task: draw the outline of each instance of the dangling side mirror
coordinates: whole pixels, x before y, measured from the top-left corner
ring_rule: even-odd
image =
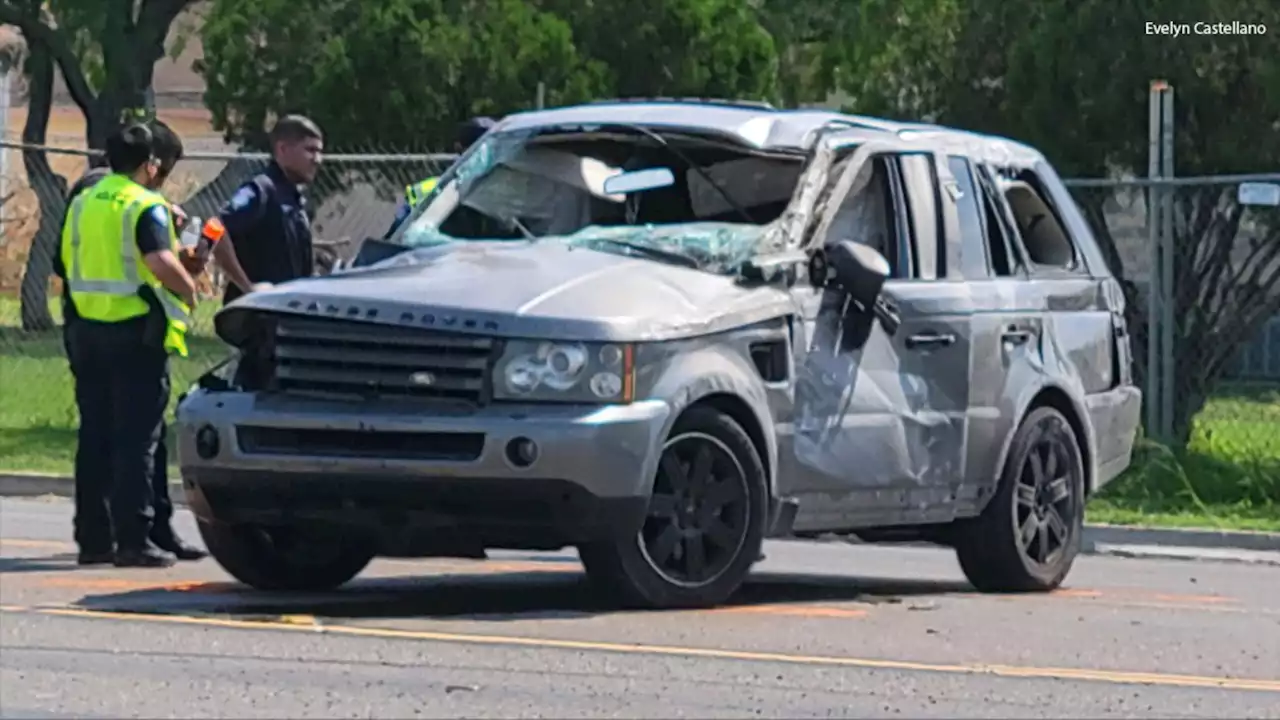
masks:
[[[826,248],[816,250],[810,259],[810,279],[815,287],[835,287],[848,294],[855,303],[865,312],[873,313],[880,321],[886,332],[891,335],[895,334],[900,324],[898,314],[883,299],[882,290],[892,271],[888,260],[874,248],[848,240],[842,240]]]

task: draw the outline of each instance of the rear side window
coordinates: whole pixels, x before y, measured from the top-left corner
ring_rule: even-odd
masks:
[[[1041,184],[1032,171],[1026,169],[1004,185],[1004,193],[1017,225],[1017,229],[1029,260],[1036,266],[1059,269],[1074,269],[1077,265],[1077,254],[1069,234],[1064,227],[1051,203],[1041,189]]]
[[[978,191],[980,195],[988,256],[992,273],[998,277],[1012,276],[1017,262],[1013,255],[1012,239],[1008,234],[1013,232],[1002,219],[1003,210],[993,178],[980,168],[975,167]]]
[[[969,162],[966,158],[958,156],[948,156],[948,166],[956,182],[961,195],[956,199],[961,241],[961,268],[963,277],[967,279],[983,279],[991,276],[982,210],[980,205],[981,197],[976,188]]]
[[[907,206],[916,253],[917,269],[916,278],[926,280],[932,280],[945,275],[945,259],[940,251],[940,221],[937,172],[932,155],[922,154],[903,154],[899,158],[903,181],[907,196]]]

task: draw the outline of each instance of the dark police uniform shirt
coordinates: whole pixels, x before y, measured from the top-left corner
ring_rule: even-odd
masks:
[[[168,228],[169,218],[169,209],[162,205],[141,216],[136,226],[136,243],[140,258],[152,252],[170,248],[170,241]],[[95,185],[110,174],[110,170],[104,166],[87,171],[68,191],[68,210],[64,215],[62,225],[64,229],[70,216],[70,205],[81,193]],[[61,237],[60,234],[58,250],[54,258],[54,272],[62,281],[62,298],[64,325],[79,318],[70,297],[70,293],[62,260]],[[163,312],[158,303],[153,303],[153,310]]]
[[[313,275],[314,263],[311,229],[304,198],[299,187],[287,179],[282,169],[272,161],[266,170],[240,186],[220,214],[241,265],[250,281],[278,284]],[[229,283],[224,294],[224,303],[229,303],[244,294],[234,283]]]

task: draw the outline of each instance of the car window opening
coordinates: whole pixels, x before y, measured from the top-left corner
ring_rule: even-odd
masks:
[[[847,195],[842,199],[833,216],[824,241],[824,245],[846,240],[869,246],[881,253],[889,261],[892,271],[892,277],[902,277],[900,258],[902,249],[897,241],[898,235],[894,222],[895,211],[886,157],[876,157],[860,169]],[[844,171],[842,165],[837,172]],[[839,176],[834,172],[832,178]]]
[[[646,137],[619,132],[529,134],[486,172],[463,186],[460,202],[445,215],[438,230],[453,239],[524,239],[521,224],[537,237],[570,235],[589,226],[666,225],[689,223],[745,223],[744,219],[716,187],[717,183],[748,212],[755,224],[764,225],[777,219],[789,203],[804,167],[802,155],[766,154],[703,137],[667,133],[661,138],[680,152],[676,153]],[[675,179],[671,186],[620,195],[606,195],[602,188],[604,178],[623,172],[629,173],[654,168],[668,168]]]
[[[1035,186],[1033,176],[1028,172],[1023,172],[1017,178],[1004,183],[1004,194],[1014,216],[1020,236],[1029,258],[1035,265],[1069,269],[1075,267],[1075,253],[1071,241],[1052,208]]]

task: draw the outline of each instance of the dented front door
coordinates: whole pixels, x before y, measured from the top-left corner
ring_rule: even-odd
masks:
[[[811,241],[816,244],[848,239],[878,247],[894,264],[900,275],[886,284],[885,295],[900,307],[903,323],[896,336],[889,336],[878,323],[862,318],[839,292],[798,286],[794,294],[805,318],[805,335],[798,344],[796,401],[791,448],[795,486],[801,501],[795,530],[922,522],[945,517],[963,459],[968,387],[968,300],[961,284],[933,281],[913,253],[912,212],[923,209],[909,202],[900,159],[915,152],[909,145],[877,146],[870,152],[856,151],[830,178],[829,191],[817,205]],[[924,243],[931,258],[937,254],[935,230]]]

